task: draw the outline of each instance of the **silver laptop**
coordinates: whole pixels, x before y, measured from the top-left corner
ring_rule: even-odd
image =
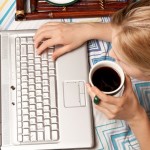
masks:
[[[36,30],[32,30],[28,31],[2,31],[1,34],[1,102],[2,124],[2,149],[11,150],[24,150],[59,149],[92,148],[94,144],[94,138],[91,100],[90,100],[85,87],[85,84],[88,80],[88,74],[89,70],[88,63],[87,48],[85,44],[76,50],[60,57],[54,62],[51,58],[53,51],[58,49],[55,47],[51,47],[41,55],[37,55],[35,48],[34,50],[33,37]]]

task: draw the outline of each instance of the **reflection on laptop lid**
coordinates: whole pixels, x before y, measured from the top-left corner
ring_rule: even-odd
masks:
[[[54,50],[58,49],[54,47],[51,47],[40,56],[36,54],[33,42],[34,30],[28,31],[5,31],[1,32],[1,92],[2,114],[2,149],[33,149],[47,149],[90,148],[94,146],[94,139],[91,101],[86,91],[85,84],[88,80],[88,70],[89,72],[88,63],[87,48],[85,44],[76,50],[57,59],[56,62],[52,61],[51,56]]]

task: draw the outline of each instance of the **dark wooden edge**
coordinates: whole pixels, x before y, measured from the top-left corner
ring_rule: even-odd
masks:
[[[102,0],[95,0],[88,2],[88,0],[87,1],[83,0],[83,3],[77,3],[73,5],[66,7],[51,6],[51,5],[46,2],[42,1],[40,1],[43,5],[39,7],[38,5],[38,1],[36,0],[30,0],[30,8],[31,12],[26,14],[25,5],[26,0],[16,0],[16,10],[15,19],[16,21],[29,20],[49,19],[71,18],[83,18],[92,17],[109,16],[116,12],[117,10],[122,8],[126,6],[131,0],[127,0],[127,2],[120,2],[112,1],[110,2]],[[92,2],[91,4],[90,6],[90,2]],[[79,1],[82,2],[82,0]],[[84,6],[81,5],[84,4]]]

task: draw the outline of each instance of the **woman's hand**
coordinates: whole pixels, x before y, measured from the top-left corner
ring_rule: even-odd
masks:
[[[101,100],[99,104],[94,107],[106,115],[108,119],[116,119],[125,120],[129,122],[133,122],[131,121],[137,118],[137,117],[143,109],[140,105],[135,94],[134,93],[130,79],[127,75],[126,78],[124,93],[121,97],[116,97],[110,96],[105,94],[95,87],[93,86],[92,88],[88,83],[87,85],[87,89],[90,95],[92,100],[94,99],[95,95],[97,95],[100,99]]]
[[[40,54],[49,47],[56,45],[61,45],[61,47],[54,52],[52,57],[53,57],[54,60],[65,53],[66,53],[80,46],[86,41],[90,39],[89,36],[90,36],[89,31],[89,26],[86,22],[86,24],[82,23],[61,23],[55,22],[57,23],[47,23],[40,27],[37,31],[34,37],[35,48],[37,49],[37,53]]]

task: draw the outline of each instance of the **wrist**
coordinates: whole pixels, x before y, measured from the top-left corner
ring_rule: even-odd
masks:
[[[105,23],[91,22],[93,23],[89,23],[87,24],[88,32],[89,32],[88,35],[89,39],[97,39],[107,41],[111,42],[109,41],[111,41],[112,33],[112,28],[110,24],[111,23]]]
[[[141,105],[133,117],[128,120],[127,121],[129,125],[131,128],[135,126],[138,126],[136,125],[141,123],[139,122],[146,122],[144,121],[148,119],[148,118],[146,113],[143,107]]]
[[[82,30],[84,31],[83,34],[86,39],[86,40],[97,39],[95,33],[96,28],[94,24],[96,23],[83,23],[82,26]]]

